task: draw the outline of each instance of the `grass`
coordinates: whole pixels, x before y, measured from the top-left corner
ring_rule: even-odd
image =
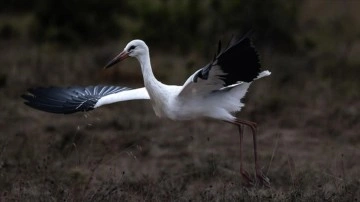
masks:
[[[63,80],[41,79],[37,72],[46,70],[23,70],[28,76],[12,77],[20,72],[21,67],[13,67],[15,72],[7,71],[8,82],[2,92],[2,118],[0,123],[3,129],[0,141],[0,174],[1,200],[10,201],[183,201],[353,201],[359,200],[359,172],[357,159],[360,155],[359,148],[359,139],[354,131],[359,127],[358,116],[355,112],[359,106],[356,101],[348,111],[342,110],[343,103],[352,102],[352,98],[334,98],[332,93],[323,92],[322,97],[309,102],[310,96],[322,91],[304,87],[300,94],[310,95],[296,98],[291,86],[275,90],[265,91],[265,81],[271,86],[279,85],[270,79],[257,82],[252,88],[246,100],[247,106],[239,115],[259,122],[259,133],[258,142],[262,169],[271,180],[271,188],[244,186],[239,174],[239,156],[237,130],[233,126],[216,121],[204,120],[189,122],[174,122],[155,118],[150,105],[140,101],[122,103],[86,113],[67,116],[47,114],[26,108],[18,97],[26,88],[27,78],[32,78],[31,86],[54,83],[75,83],[74,75]],[[252,171],[252,143],[247,130],[244,142],[246,169]],[[59,66],[68,74],[73,70],[63,66],[60,58]],[[74,58],[74,64],[79,63],[82,56]],[[10,88],[12,82],[22,85]],[[78,83],[91,83],[86,78]],[[82,70],[78,69],[73,74],[81,74]],[[97,71],[95,67],[89,66],[90,70]],[[116,74],[121,74],[120,70],[114,70]],[[294,96],[285,96],[286,92]],[[80,51],[79,55],[87,55]]]
[[[43,113],[25,107],[18,96],[29,86],[45,85],[86,84],[109,82],[117,83],[116,77],[120,77],[121,85],[139,86],[142,81],[137,68],[122,71],[123,66],[111,71],[117,76],[110,77],[107,72],[101,72],[97,79],[90,75],[98,72],[96,62],[81,62],[88,59],[87,55],[92,55],[96,58],[100,57],[108,47],[100,47],[95,50],[83,50],[74,55],[70,66],[64,65],[69,53],[49,52],[39,67],[31,56],[12,61],[4,57],[1,61],[10,69],[1,71],[6,75],[6,83],[1,92],[2,118],[0,124],[3,129],[0,141],[0,174],[1,199],[7,201],[125,201],[264,201],[354,201],[359,199],[359,172],[357,160],[360,156],[359,147],[359,139],[355,132],[359,127],[358,102],[354,101],[352,96],[340,97],[327,90],[327,85],[309,85],[316,78],[308,78],[304,84],[297,83],[300,79],[287,81],[285,87],[280,88],[278,72],[274,64],[273,77],[260,81],[253,85],[245,101],[247,105],[238,116],[256,121],[260,124],[258,141],[261,166],[271,180],[271,188],[243,186],[239,173],[239,156],[237,130],[231,125],[209,120],[199,120],[191,122],[175,122],[157,119],[153,113],[150,105],[140,101],[122,103],[83,114],[66,116]],[[246,130],[244,150],[245,154],[246,169],[252,172],[252,142]],[[163,62],[154,54],[155,65]],[[348,109],[342,110],[345,103],[352,103]],[[173,75],[169,74],[162,77],[172,80]],[[7,57],[12,58],[12,50],[8,50]],[[132,75],[129,82],[123,74]],[[85,70],[81,64],[89,64]],[[182,66],[175,63],[174,69]],[[46,78],[41,72],[47,72]],[[79,76],[85,73],[90,76]]]
[[[174,122],[156,118],[149,102],[135,101],[107,106],[87,113],[70,115],[53,115],[26,108],[19,97],[28,87],[56,85],[60,86],[75,85],[112,84],[135,87],[142,85],[141,74],[136,61],[128,61],[109,71],[102,71],[102,67],[124,43],[112,42],[107,44],[70,51],[47,45],[39,47],[27,41],[0,41],[0,129],[0,201],[292,201],[359,201],[360,174],[358,160],[360,156],[360,139],[358,133],[360,129],[360,112],[357,50],[359,39],[351,39],[354,43],[345,57],[336,57],[344,50],[335,48],[330,53],[326,39],[321,37],[322,30],[313,29],[309,31],[305,27],[298,37],[300,42],[306,34],[313,44],[320,40],[309,53],[282,54],[266,49],[260,51],[264,65],[272,71],[271,77],[260,80],[253,84],[245,100],[246,106],[237,116],[258,122],[259,130],[258,142],[260,165],[271,181],[271,188],[244,186],[239,173],[239,140],[235,126],[212,120],[199,120],[188,122]],[[152,53],[152,62],[159,79],[167,83],[181,84],[193,70],[205,64],[207,60],[195,53],[177,56],[154,49]],[[247,129],[244,141],[244,158],[246,171],[253,172],[252,142]],[[337,44],[347,43],[347,35],[340,32]],[[320,6],[304,7],[315,15],[312,9]],[[300,22],[305,25],[309,15]]]
[[[9,200],[32,201],[47,201],[51,200],[78,201],[145,201],[249,201],[356,201],[359,193],[358,189],[359,181],[354,180],[347,180],[342,176],[337,176],[321,171],[315,171],[311,168],[298,171],[289,162],[283,162],[284,166],[276,175],[278,179],[273,181],[273,186],[268,189],[260,187],[243,187],[240,178],[222,167],[220,158],[211,157],[199,165],[192,163],[185,164],[181,169],[169,172],[159,168],[157,177],[146,174],[136,177],[132,177],[132,173],[128,173],[124,171],[119,172],[119,167],[110,166],[106,168],[101,168],[106,161],[105,159],[91,160],[80,166],[76,166],[66,172],[54,166],[55,161],[50,158],[45,158],[36,162],[32,162],[33,167],[27,167],[17,172],[17,176],[12,179],[11,193],[6,191],[2,193],[2,199]],[[341,159],[338,164],[342,165]],[[280,173],[284,174],[282,178]]]
[[[0,180],[1,200],[10,201],[144,201],[339,201],[355,201],[359,199],[359,168],[357,160],[360,156],[359,147],[359,139],[356,132],[360,126],[358,112],[360,106],[353,96],[338,96],[337,91],[329,91],[329,82],[322,82],[316,75],[287,80],[287,75],[295,74],[290,70],[280,73],[281,63],[268,64],[273,72],[272,76],[254,84],[245,100],[246,108],[237,116],[259,122],[258,140],[260,161],[263,170],[271,180],[271,187],[267,189],[260,186],[252,187],[245,187],[239,174],[239,153],[237,131],[233,126],[218,121],[200,120],[189,122],[174,122],[155,118],[149,103],[138,101],[122,103],[86,113],[66,116],[49,114],[33,110],[24,106],[19,96],[29,86],[37,86],[77,84],[114,83],[119,85],[140,86],[142,81],[138,68],[125,69],[137,65],[131,62],[113,70],[109,73],[98,70],[99,63],[109,49],[116,48],[107,46],[77,51],[75,55],[68,52],[48,51],[46,55],[41,55],[42,60],[38,64],[35,57],[14,57],[22,51],[36,56],[36,49],[22,48],[14,43],[14,49],[9,48],[1,60],[8,69],[1,70],[6,80],[1,92],[1,113],[0,125],[3,129],[0,138]],[[246,169],[253,172],[252,144],[249,130],[246,133],[244,146]],[[174,57],[174,70],[177,74],[162,74],[163,79],[171,81],[177,75],[187,75],[181,69],[183,61]],[[155,71],[163,72],[160,54],[154,53],[154,66],[160,67]],[[94,78],[95,73],[101,75]]]

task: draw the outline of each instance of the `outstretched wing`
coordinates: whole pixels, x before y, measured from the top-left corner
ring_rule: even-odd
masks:
[[[83,111],[88,111],[103,105],[121,101],[137,99],[149,99],[149,96],[145,88],[141,88],[132,90],[130,88],[117,86],[90,86],[86,87],[66,87],[68,88],[55,87],[41,88],[43,87],[28,89],[28,93],[21,96],[26,100],[24,103],[29,106],[36,109],[47,112],[53,113],[64,114],[68,114]]]
[[[236,86],[236,84],[243,82],[250,82],[257,78],[261,70],[258,55],[254,47],[252,46],[250,38],[246,36],[239,40],[233,39],[225,50],[221,51],[221,44],[219,41],[219,48],[213,60],[208,64],[191,75],[185,83],[183,89],[180,91],[179,96],[184,96],[198,94],[207,94],[213,91],[219,90],[222,88],[230,86]]]

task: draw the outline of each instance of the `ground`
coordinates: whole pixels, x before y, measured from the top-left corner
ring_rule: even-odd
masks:
[[[271,76],[254,82],[244,102],[246,107],[236,116],[258,122],[258,140],[259,160],[262,170],[270,178],[271,188],[259,186],[246,187],[239,173],[239,137],[235,126],[220,121],[204,119],[184,122],[176,122],[157,118],[153,112],[150,103],[146,101],[134,101],[105,106],[93,111],[69,115],[56,115],[38,111],[25,106],[20,96],[29,87],[54,85],[63,86],[73,85],[112,84],[134,87],[143,85],[140,70],[136,61],[127,61],[111,70],[105,71],[100,69],[119,47],[111,45],[69,52],[49,49],[42,52],[33,46],[15,43],[7,51],[2,50],[1,61],[6,68],[1,75],[2,84],[0,94],[1,107],[0,164],[0,199],[6,201],[144,201],[343,201],[359,201],[360,170],[358,162],[360,158],[359,117],[360,103],[356,93],[358,89],[357,83],[349,83],[354,88],[347,91],[331,90],[331,81],[321,80],[316,76],[300,75],[298,70],[284,72],[268,54],[263,56],[263,63],[273,72]],[[156,75],[166,83],[181,84],[193,70],[205,63],[203,59],[197,60],[197,54],[183,57],[155,51],[152,56]],[[244,157],[246,170],[254,174],[251,131],[245,130]],[[182,68],[193,61],[195,67]]]
[[[24,105],[21,96],[28,88],[40,86],[61,86],[105,84],[135,87],[142,87],[142,76],[137,61],[130,59],[109,70],[101,69],[110,59],[122,50],[127,41],[110,41],[95,45],[82,45],[73,50],[43,42],[41,45],[25,38],[0,40],[0,201],[358,201],[360,197],[360,135],[360,72],[359,3],[355,1],[304,1],[299,10],[297,31],[292,36],[295,49],[283,51],[276,43],[262,44],[255,40],[254,45],[258,48],[263,68],[271,71],[272,75],[254,82],[244,100],[245,106],[237,117],[258,123],[258,150],[260,167],[270,180],[271,186],[267,188],[260,185],[246,186],[239,172],[239,136],[236,126],[220,121],[205,119],[182,122],[176,122],[156,117],[148,101],[133,101],[104,106],[93,111],[68,115],[58,115],[37,111]],[[214,50],[206,53],[198,51],[206,48],[183,51],[150,46],[154,74],[164,83],[182,85],[189,75],[209,61],[217,46],[216,40],[213,44]],[[254,175],[253,145],[250,129],[245,129],[244,155],[245,169]],[[0,14],[1,21],[9,20],[20,25],[29,20]],[[198,40],[198,44],[209,44],[212,42]]]

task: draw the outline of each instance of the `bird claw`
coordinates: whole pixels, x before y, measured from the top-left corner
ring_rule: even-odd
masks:
[[[270,188],[270,179],[266,176],[260,171],[259,170],[256,174],[257,179],[260,185],[262,185],[266,187],[266,188]]]
[[[241,174],[243,178],[246,182],[246,185],[249,186],[253,186],[254,184],[254,182],[251,178],[248,172],[243,170],[242,172],[241,170]]]
[[[255,184],[258,184],[267,188],[270,188],[270,179],[266,176],[260,171],[257,172],[256,177],[257,183],[255,183],[253,179],[252,179],[247,171],[241,171],[242,178],[246,181],[245,182],[246,186],[251,187],[251,186],[255,186]]]

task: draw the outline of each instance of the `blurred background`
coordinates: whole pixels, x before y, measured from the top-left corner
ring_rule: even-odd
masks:
[[[151,201],[272,200],[354,201],[359,199],[360,173],[359,165],[360,151],[360,27],[360,1],[297,1],[279,0],[227,1],[207,0],[201,1],[153,0],[114,1],[80,0],[76,1],[16,0],[8,1],[0,0],[0,129],[0,200],[39,201],[96,201],[147,200]],[[226,44],[234,34],[240,36],[253,29],[253,42],[259,53],[263,68],[272,71],[271,76],[255,82],[244,100],[246,105],[237,117],[257,122],[259,127],[258,146],[262,170],[270,179],[272,186],[268,190],[262,187],[244,188],[239,173],[239,140],[236,127],[218,121],[202,120],[187,122],[175,122],[157,119],[148,101],[134,101],[107,106],[94,111],[70,115],[55,115],[34,110],[25,106],[20,96],[27,88],[41,86],[62,86],[108,84],[135,87],[142,86],[142,77],[138,62],[132,58],[107,71],[101,68],[123,49],[129,41],[136,38],[143,39],[149,46],[155,74],[163,83],[180,85],[195,71],[208,63],[217,49],[218,39]],[[252,141],[250,131],[246,131],[244,153],[247,171],[253,173]]]

